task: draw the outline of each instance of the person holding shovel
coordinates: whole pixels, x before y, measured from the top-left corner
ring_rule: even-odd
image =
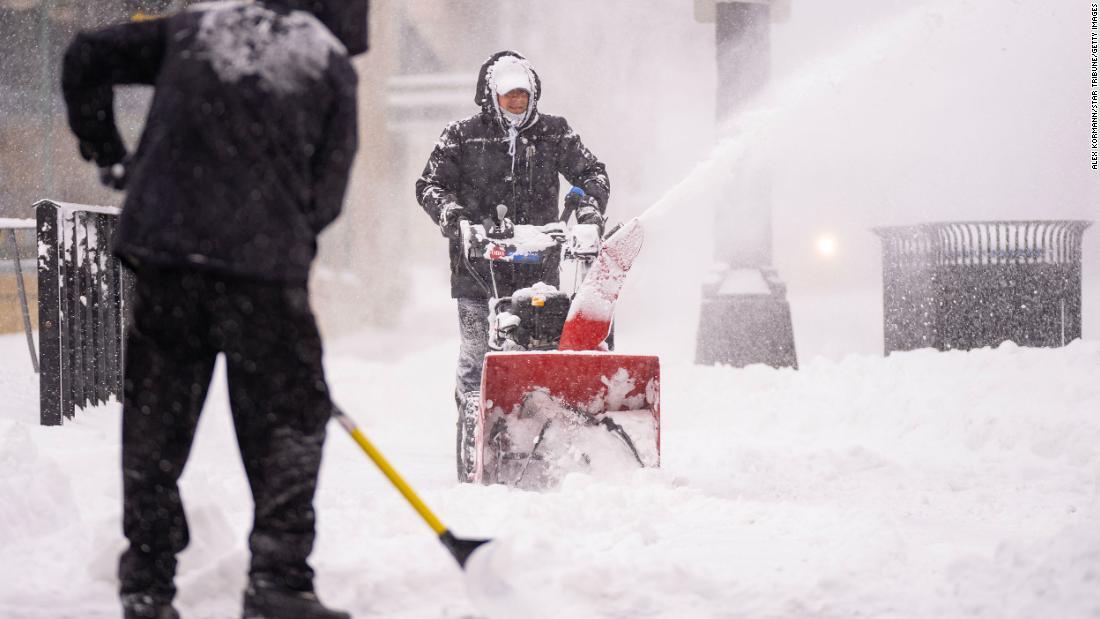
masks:
[[[308,275],[320,232],[340,214],[357,143],[357,77],[350,57],[366,51],[368,0],[265,0],[200,4],[171,16],[78,33],[65,54],[62,83],[69,121],[83,157],[99,166],[105,184],[126,191],[113,251],[135,274],[131,321],[127,329],[122,422],[123,529],[129,544],[119,564],[120,593],[125,618],[174,619],[176,555],[188,545],[189,532],[177,483],[186,463],[217,356],[225,356],[229,395],[237,438],[255,504],[248,586],[242,603],[245,619],[341,619],[350,615],[324,607],[314,594],[314,572],[308,562],[315,536],[314,496],[327,423],[333,410],[322,368],[321,342],[308,299]],[[122,84],[155,85],[149,116],[136,151],[130,154],[118,133],[113,108],[113,88]]]

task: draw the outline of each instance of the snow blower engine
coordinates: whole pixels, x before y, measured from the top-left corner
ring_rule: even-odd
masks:
[[[601,239],[598,227],[590,224],[512,225],[501,205],[495,219],[479,225],[461,222],[462,263],[489,296],[489,350],[484,359],[480,397],[466,401],[459,429],[458,452],[460,475],[471,481],[535,488],[549,488],[570,472],[601,472],[659,466],[659,362],[655,356],[616,354],[607,348],[611,308],[619,289],[615,287],[607,305],[607,323],[590,344],[563,346],[563,332],[568,337],[571,326],[590,323],[577,314],[578,306],[599,306],[613,286],[620,286],[629,262],[608,279],[608,262],[612,273],[624,263],[600,255],[622,256],[612,246],[622,234]],[[537,265],[558,271],[564,290],[543,282],[509,292],[496,273],[502,263]],[[627,252],[640,250],[640,235],[627,240],[639,243]],[[590,274],[598,276],[585,284]]]

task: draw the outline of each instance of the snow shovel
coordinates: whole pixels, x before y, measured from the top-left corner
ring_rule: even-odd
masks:
[[[381,453],[358,428],[354,421],[339,409],[334,407],[333,416],[415,510],[439,538],[461,568],[465,569],[470,556],[478,549],[492,541],[488,539],[466,539],[455,536],[428,507]]]

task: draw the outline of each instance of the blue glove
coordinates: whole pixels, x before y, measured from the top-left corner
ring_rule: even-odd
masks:
[[[587,196],[584,190],[579,187],[572,187],[565,197],[564,202],[566,211],[568,212],[577,210],[581,206],[583,201]]]

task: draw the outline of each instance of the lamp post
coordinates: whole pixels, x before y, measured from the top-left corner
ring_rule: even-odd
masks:
[[[755,363],[763,363],[777,367],[798,367],[789,304],[786,298],[786,288],[773,267],[770,170],[766,164],[746,163],[729,171],[722,204],[717,205],[715,252],[716,266],[704,285],[696,351],[696,362],[703,364],[723,363],[739,367]],[[781,0],[696,0],[695,8],[697,20],[715,23],[717,80],[716,117],[719,127],[739,112],[750,99],[761,91],[769,80],[771,55],[770,36],[771,23],[786,18],[788,4]]]

